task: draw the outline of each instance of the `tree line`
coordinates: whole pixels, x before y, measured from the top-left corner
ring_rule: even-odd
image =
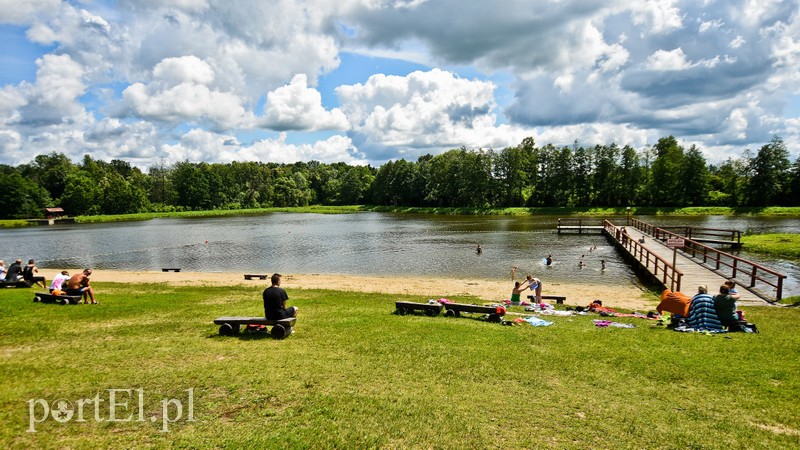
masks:
[[[792,164],[785,144],[777,135],[754,154],[749,150],[718,165],[709,164],[696,145],[685,150],[672,135],[640,150],[627,146],[607,145],[554,147],[551,143],[538,148],[532,138],[525,138],[519,145],[498,150],[453,149],[438,155],[423,155],[417,161],[395,160],[376,168],[369,166],[351,166],[344,163],[325,164],[316,161],[281,164],[268,162],[194,163],[186,161],[171,165],[155,164],[145,172],[122,160],[102,161],[87,155],[77,164],[61,153],[41,154],[29,163],[14,167],[0,164],[0,184],[4,191],[0,199],[0,219],[43,217],[45,207],[60,206],[71,216],[81,215],[298,206],[371,204],[375,205],[457,207],[512,207],[729,206],[800,206],[800,157]]]

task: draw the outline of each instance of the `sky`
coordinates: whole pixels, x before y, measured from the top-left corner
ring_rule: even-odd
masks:
[[[286,163],[311,160],[377,166],[391,160],[410,160],[456,148],[501,150],[532,136],[537,145],[630,145],[640,150],[671,134],[686,148],[695,144],[712,164],[741,156],[746,148],[754,152],[778,135],[785,141],[793,162],[800,152],[800,0],[490,0],[24,0],[0,0],[0,164],[18,165],[31,162],[36,155],[60,152],[78,163],[86,153],[103,160],[121,159],[143,169],[159,163],[255,161]]]

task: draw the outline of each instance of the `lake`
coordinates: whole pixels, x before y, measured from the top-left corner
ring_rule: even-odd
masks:
[[[34,258],[49,280],[61,268],[91,267],[97,270],[108,269],[138,271],[159,270],[163,267],[178,267],[185,271],[254,273],[337,273],[342,274],[423,276],[489,279],[508,278],[512,264],[549,282],[577,281],[638,284],[636,277],[605,238],[600,235],[558,235],[555,231],[557,216],[455,216],[398,214],[366,212],[340,215],[278,213],[217,218],[163,219],[135,222],[59,225],[0,230],[0,257],[8,263],[16,258]],[[686,225],[756,232],[800,232],[800,219],[714,216],[688,217],[635,216],[640,219],[660,226]],[[760,262],[789,276],[785,283],[784,297],[800,294],[800,268],[796,262],[750,254],[741,250],[740,256]],[[543,259],[553,255],[554,265],[545,266]],[[582,256],[587,265],[579,270],[578,263]],[[480,256],[474,251],[479,243],[484,250]],[[606,260],[606,270],[601,270],[601,260]]]

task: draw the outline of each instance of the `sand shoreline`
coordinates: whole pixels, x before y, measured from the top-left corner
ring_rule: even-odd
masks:
[[[293,289],[312,289],[316,288],[345,291],[372,292],[388,295],[397,294],[419,295],[434,298],[446,298],[460,296],[474,296],[484,302],[498,302],[509,298],[512,285],[510,280],[461,279],[436,277],[370,276],[314,273],[310,274],[284,274],[283,286],[290,294]],[[543,295],[566,296],[566,305],[588,305],[593,299],[600,299],[607,307],[643,311],[654,310],[657,302],[636,286],[623,284],[607,285],[556,282],[550,283],[545,279],[543,283]],[[90,278],[96,282],[145,283],[162,283],[178,286],[227,286],[238,285],[251,286],[258,291],[269,285],[269,280],[244,280],[243,273],[223,272],[186,272],[128,271],[96,269]],[[55,274],[43,268],[40,272],[49,279]],[[102,298],[102,289],[97,291],[98,298]],[[72,275],[80,269],[70,269]]]

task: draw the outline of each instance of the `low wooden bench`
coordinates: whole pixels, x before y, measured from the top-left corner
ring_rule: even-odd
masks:
[[[161,268],[162,272],[176,272],[176,273],[181,271],[181,269],[179,268]]]
[[[542,300],[556,300],[557,304],[563,304],[567,297],[563,296],[543,295],[541,296]],[[527,298],[533,301],[535,301],[535,296],[531,295],[530,294]]]
[[[502,317],[505,313],[505,308],[503,307],[474,305],[473,304],[448,303],[444,305],[445,310],[445,315],[449,317],[459,317],[462,312],[487,314],[487,320],[491,322],[502,322]]]
[[[220,325],[219,334],[225,336],[234,336],[238,334],[242,325],[258,325],[271,326],[270,335],[278,339],[282,339],[290,335],[296,322],[296,318],[294,317],[278,320],[271,320],[264,317],[223,316],[214,320],[214,324]]]
[[[30,288],[33,284],[21,279],[17,281],[0,280],[0,288]]]
[[[261,280],[265,280],[270,276],[266,274],[244,274],[244,279],[247,280],[252,280],[253,278],[257,278]]]
[[[438,303],[423,303],[400,301],[396,301],[396,312],[401,315],[405,315],[414,311],[424,311],[427,316],[435,316],[440,314],[443,308],[442,304]]]
[[[73,305],[81,303],[82,295],[55,295],[51,293],[37,292],[34,297],[33,302],[50,303],[54,303],[64,305],[71,304]]]

